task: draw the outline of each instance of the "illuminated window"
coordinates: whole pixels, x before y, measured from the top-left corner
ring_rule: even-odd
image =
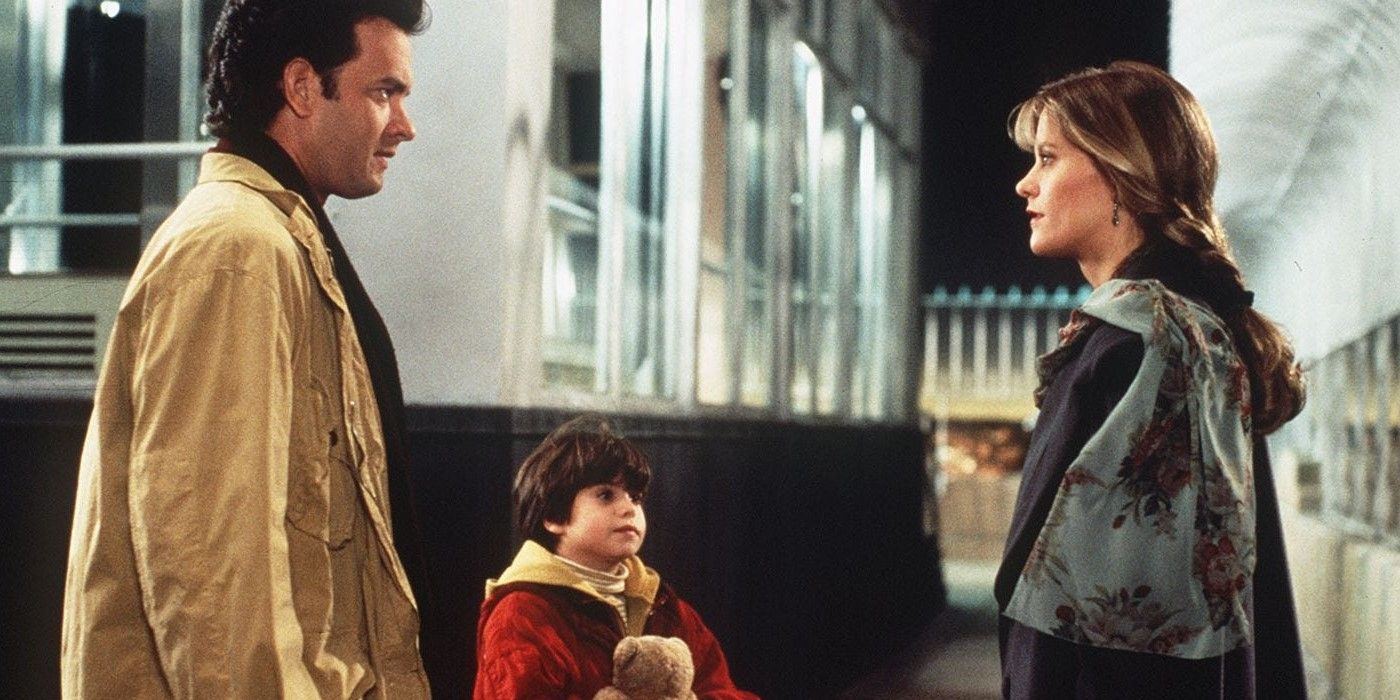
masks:
[[[677,35],[691,30],[671,17],[694,3],[677,0],[649,0],[627,3],[592,0],[557,0],[556,4],[554,92],[551,126],[550,233],[543,260],[543,311],[544,379],[548,386],[584,390],[615,396],[674,398],[679,352],[676,227],[688,223],[672,213],[677,181],[698,181],[698,149],[673,142],[676,104],[695,100],[676,88],[700,69],[695,57],[676,55]]]
[[[599,206],[598,197],[601,121],[601,4],[595,0],[560,0],[556,5],[552,107],[549,140],[550,163],[548,204],[549,232],[544,245],[542,327],[544,378],[549,385],[573,387],[590,391],[602,389],[599,322]]]
[[[735,394],[735,351],[733,339],[741,334],[732,332],[730,308],[736,281],[730,256],[730,213],[735,201],[730,196],[730,150],[735,143],[729,136],[731,99],[735,84],[730,63],[730,29],[732,18],[728,3],[723,1],[706,2],[706,34],[702,91],[702,139],[699,268],[697,295],[695,370],[695,392],[697,401],[704,404],[730,404]]]
[[[220,3],[215,0],[151,3],[140,0],[89,0],[61,3],[40,0],[21,0],[0,11],[0,45],[13,47],[12,60],[0,62],[0,169],[7,174],[0,181],[0,268],[11,274],[94,271],[126,273],[138,258],[142,241],[185,190],[192,186],[201,108],[199,84],[203,40]],[[141,143],[189,143],[189,147],[150,148]],[[179,41],[151,42],[151,36],[177,36]]]
[[[839,350],[842,344],[840,294],[843,251],[842,237],[848,234],[846,151],[848,140],[849,95],[837,81],[830,79],[817,55],[803,41],[794,44],[794,109],[796,141],[791,149],[794,156],[791,285],[791,347],[792,359],[791,404],[792,412],[829,414],[836,411]]]
[[[619,399],[634,397],[798,415],[903,420],[912,409],[908,363],[912,329],[917,146],[902,120],[917,119],[917,67],[895,38],[893,23],[875,2],[805,2],[782,4],[753,0],[638,0],[614,3],[557,0],[550,223],[543,270],[546,385]]]

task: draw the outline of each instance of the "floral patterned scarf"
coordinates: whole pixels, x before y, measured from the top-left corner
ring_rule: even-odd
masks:
[[[1067,469],[1046,520],[1023,569],[1004,614],[1030,627],[1080,644],[1195,659],[1217,656],[1253,642],[1249,608],[1255,559],[1255,501],[1247,372],[1221,320],[1206,308],[1172,292],[1157,281],[1113,279],[1097,288],[1061,332],[1061,346],[1040,359],[1042,394],[1089,329],[1105,322],[1142,335],[1145,359],[1126,394]]]

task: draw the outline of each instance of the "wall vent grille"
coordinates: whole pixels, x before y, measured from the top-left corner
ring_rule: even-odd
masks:
[[[96,375],[97,327],[98,320],[96,314],[35,312],[37,313],[0,313],[0,372],[14,379],[51,377],[92,378]]]
[[[106,275],[0,275],[0,397],[91,397],[127,281],[125,277]]]

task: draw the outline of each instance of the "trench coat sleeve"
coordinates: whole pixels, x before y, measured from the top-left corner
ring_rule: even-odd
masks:
[[[208,265],[200,273],[168,283],[147,298],[136,348],[131,391],[134,421],[130,463],[129,524],[144,607],[151,627],[165,678],[174,697],[316,697],[317,691],[302,660],[302,633],[293,608],[285,519],[288,485],[293,343],[301,309],[272,274],[254,274],[246,268]]]

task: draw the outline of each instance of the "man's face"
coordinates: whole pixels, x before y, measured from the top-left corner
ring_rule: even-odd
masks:
[[[307,176],[310,185],[322,196],[336,195],[349,200],[375,194],[382,188],[384,173],[399,144],[414,138],[415,132],[402,103],[412,88],[411,53],[408,36],[394,24],[382,18],[368,18],[355,25],[357,55],[337,69],[335,98],[327,99],[318,95],[310,126],[313,130]]]

